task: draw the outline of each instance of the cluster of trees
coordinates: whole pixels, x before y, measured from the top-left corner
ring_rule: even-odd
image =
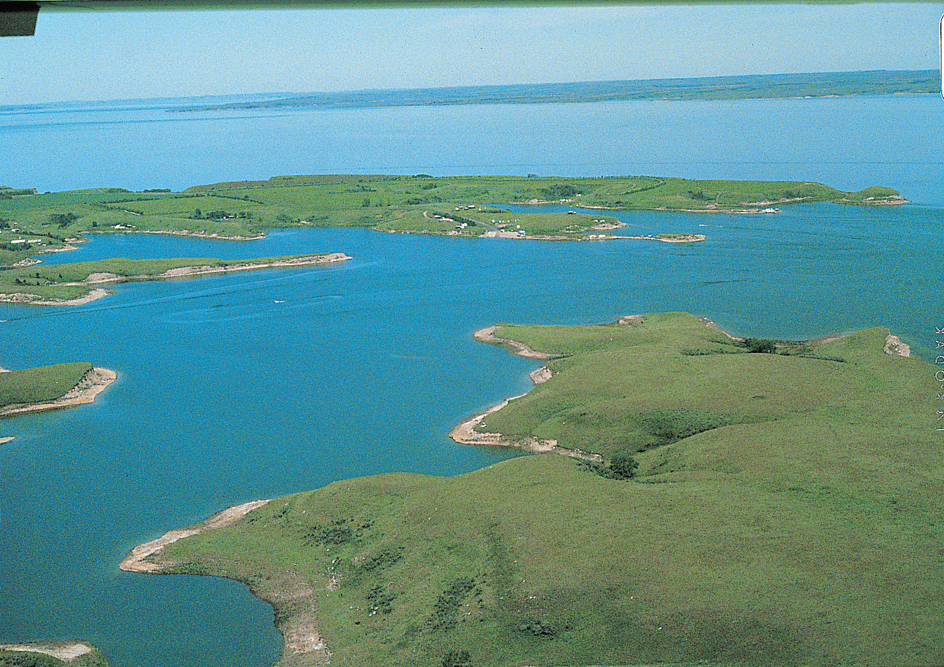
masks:
[[[775,353],[777,346],[775,341],[767,339],[748,337],[743,340],[738,342],[739,346],[746,348],[749,353]]]
[[[252,219],[253,217],[251,212],[242,211],[236,214],[232,214],[224,210],[209,211],[204,214],[201,209],[196,208],[190,219],[222,220],[228,218]]]
[[[36,194],[36,188],[25,188],[17,189],[6,187],[0,187],[0,199],[10,199],[14,197]]]
[[[609,465],[588,461],[580,461],[579,465],[585,469],[589,470],[607,479],[624,480],[629,480],[636,476],[636,472],[639,466],[638,462],[631,455],[624,453],[615,453],[611,459]]]
[[[50,214],[50,220],[51,222],[58,225],[60,229],[62,229],[72,224],[78,220],[78,216],[71,212],[63,214]]]
[[[555,184],[539,190],[545,200],[552,200],[570,198],[578,194],[582,194],[583,190],[578,188],[571,184]]]

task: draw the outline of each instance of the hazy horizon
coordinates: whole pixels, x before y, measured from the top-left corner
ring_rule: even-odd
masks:
[[[31,104],[262,94],[297,94],[485,86],[853,71],[938,69],[940,11],[934,4],[617,6],[161,11],[42,10],[34,36],[0,39],[0,60],[9,66],[0,75],[0,106]]]
[[[804,75],[881,72],[938,72],[933,69],[919,69],[915,70],[859,70],[832,72],[798,72],[763,74],[734,74],[703,77],[661,77],[630,79],[614,79],[558,82],[526,82],[510,84],[486,84],[462,86],[441,86],[398,88],[356,88],[333,91],[317,90],[275,91],[194,95],[182,95],[99,99],[91,100],[69,99],[41,102],[4,105],[0,105],[1,109],[11,109],[21,107],[31,107],[81,105],[94,105],[115,103],[146,102],[163,102],[206,99],[247,98],[251,97],[281,99],[303,98],[307,96],[337,95],[372,92],[404,92],[430,90],[459,90],[481,88],[556,86],[629,82],[673,81],[774,76]]]

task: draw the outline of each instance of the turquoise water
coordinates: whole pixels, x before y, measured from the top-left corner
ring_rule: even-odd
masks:
[[[397,470],[453,476],[516,455],[510,452],[458,446],[444,435],[460,420],[530,386],[527,373],[538,365],[470,339],[475,329],[502,321],[572,324],[607,322],[629,313],[681,310],[708,316],[733,333],[794,338],[886,325],[927,358],[933,358],[933,326],[944,324],[938,243],[943,201],[939,163],[924,140],[937,136],[940,99],[903,97],[854,100],[558,105],[335,112],[336,135],[313,113],[221,119],[151,120],[154,110],[125,110],[2,120],[0,133],[17,148],[16,173],[0,173],[0,183],[55,189],[110,184],[136,188],[183,185],[280,173],[387,170],[486,173],[648,173],[726,177],[804,178],[855,189],[880,182],[900,189],[917,203],[887,210],[820,205],[793,206],[774,216],[620,213],[628,234],[691,231],[709,235],[703,244],[680,245],[627,241],[579,243],[457,239],[326,229],[279,231],[262,240],[242,243],[166,237],[104,236],[46,261],[77,261],[105,257],[205,256],[231,258],[339,250],[355,258],[342,265],[119,286],[110,297],[75,309],[0,305],[1,364],[12,369],[81,358],[118,371],[121,378],[89,407],[0,421],[0,431],[18,438],[0,449],[0,642],[82,637],[100,646],[114,667],[272,664],[281,648],[270,609],[234,582],[190,577],[156,577],[121,573],[116,566],[132,546],[241,502],[319,487],[338,479]],[[70,136],[89,150],[74,166],[34,158]],[[185,150],[198,126],[213,149],[198,156]],[[446,148],[433,155],[430,126]],[[659,141],[640,129],[661,129]]]

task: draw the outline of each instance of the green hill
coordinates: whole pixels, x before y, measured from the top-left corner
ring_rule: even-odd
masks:
[[[337,482],[322,489],[273,500],[233,524],[171,543],[159,556],[165,572],[219,575],[241,580],[276,607],[276,622],[287,638],[281,665],[320,665],[364,665],[474,665],[479,666],[696,664],[801,665],[926,665],[944,662],[944,561],[939,504],[944,488],[940,435],[934,431],[932,365],[885,352],[887,329],[871,329],[819,345],[731,339],[688,314],[664,314],[590,327],[503,327],[495,334],[559,356],[548,363],[554,376],[486,420],[486,429],[513,438],[556,438],[559,444],[601,454],[633,456],[640,465],[632,479],[613,479],[604,466],[554,455],[520,457],[452,479],[399,473]]]

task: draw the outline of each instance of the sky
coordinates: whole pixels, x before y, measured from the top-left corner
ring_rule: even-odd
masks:
[[[46,102],[278,92],[300,93],[350,90],[715,76],[741,74],[890,69],[938,69],[940,62],[938,35],[942,9],[936,4],[881,3],[829,5],[764,5],[618,6],[338,9],[119,11],[89,10],[41,10],[34,37],[0,37],[0,106]]]

